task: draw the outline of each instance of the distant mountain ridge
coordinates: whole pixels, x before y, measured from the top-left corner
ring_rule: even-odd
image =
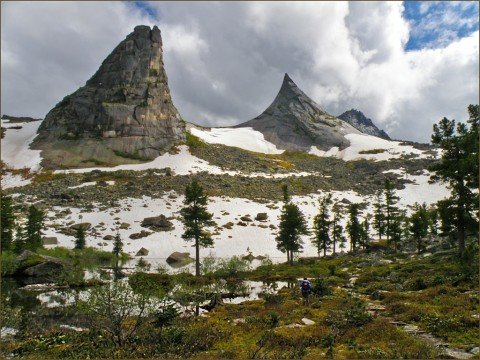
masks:
[[[329,114],[304,93],[286,73],[281,88],[273,102],[262,114],[251,120],[240,124],[234,127],[250,127],[262,133],[265,139],[274,144],[280,149],[292,151],[309,151],[313,145],[321,150],[327,151],[333,147],[342,149],[351,145],[344,135],[352,133],[361,133],[355,127]]]
[[[375,125],[371,119],[366,117],[360,110],[352,109],[344,112],[337,117],[345,121],[360,131],[365,134],[376,136],[388,140],[392,140],[389,136],[385,131],[381,130]]]

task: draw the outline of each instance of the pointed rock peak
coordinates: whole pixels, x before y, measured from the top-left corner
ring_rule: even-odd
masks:
[[[288,89],[298,89],[298,87],[288,74],[289,73],[285,73],[281,89],[280,91]]]

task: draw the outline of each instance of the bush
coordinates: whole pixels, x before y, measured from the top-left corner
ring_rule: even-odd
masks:
[[[321,278],[318,278],[313,281],[312,288],[312,293],[317,296],[321,297],[332,294],[332,290],[325,280]]]
[[[18,263],[16,259],[16,255],[12,252],[8,251],[6,251],[1,254],[1,275],[4,276],[10,276],[14,274],[18,267]]]

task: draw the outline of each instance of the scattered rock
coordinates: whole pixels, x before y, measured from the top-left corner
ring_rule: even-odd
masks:
[[[128,229],[130,228],[130,224],[128,223],[124,223],[126,222],[120,224],[120,229]]]
[[[149,253],[149,251],[143,247],[136,253],[135,257],[136,256],[147,256]]]
[[[155,217],[148,217],[143,220],[141,224],[142,227],[146,227],[156,231],[170,231],[175,228],[174,227],[172,222],[170,222],[163,214]]]
[[[268,217],[267,213],[258,213],[255,218],[256,221],[265,221],[269,218]]]
[[[115,237],[112,235],[106,235],[102,238],[105,240],[114,240]]]
[[[166,261],[170,266],[175,267],[181,267],[186,265],[194,261],[196,261],[195,260],[191,258],[189,253],[187,252],[182,253],[180,252],[175,252],[171,254],[170,254],[166,260]]]
[[[246,222],[252,222],[252,220],[249,215],[244,216],[240,217],[240,220]]]
[[[233,222],[229,222],[225,224],[222,226],[222,227],[226,229],[230,229],[228,230],[232,229],[233,225],[234,227],[234,223]]]
[[[246,227],[248,225],[244,222],[240,221],[237,223],[237,225]]]
[[[303,324],[308,325],[314,325],[315,323],[314,321],[307,318],[302,318],[302,320]]]
[[[44,245],[54,245],[58,244],[58,240],[57,237],[43,237],[42,240]]]
[[[134,233],[129,236],[130,239],[138,239],[146,237],[154,233],[152,232],[146,231],[142,229],[140,233]]]
[[[80,228],[84,228],[82,229],[86,231],[89,230],[91,227],[91,223],[85,222],[83,223],[78,223],[70,226],[70,228],[76,231]]]

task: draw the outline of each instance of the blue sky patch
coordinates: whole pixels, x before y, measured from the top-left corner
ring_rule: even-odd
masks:
[[[467,36],[479,29],[479,3],[475,1],[404,1],[405,8],[404,15],[411,27],[410,36],[409,40],[406,46],[406,50],[413,50],[425,48],[439,48],[447,46],[451,42]]]

